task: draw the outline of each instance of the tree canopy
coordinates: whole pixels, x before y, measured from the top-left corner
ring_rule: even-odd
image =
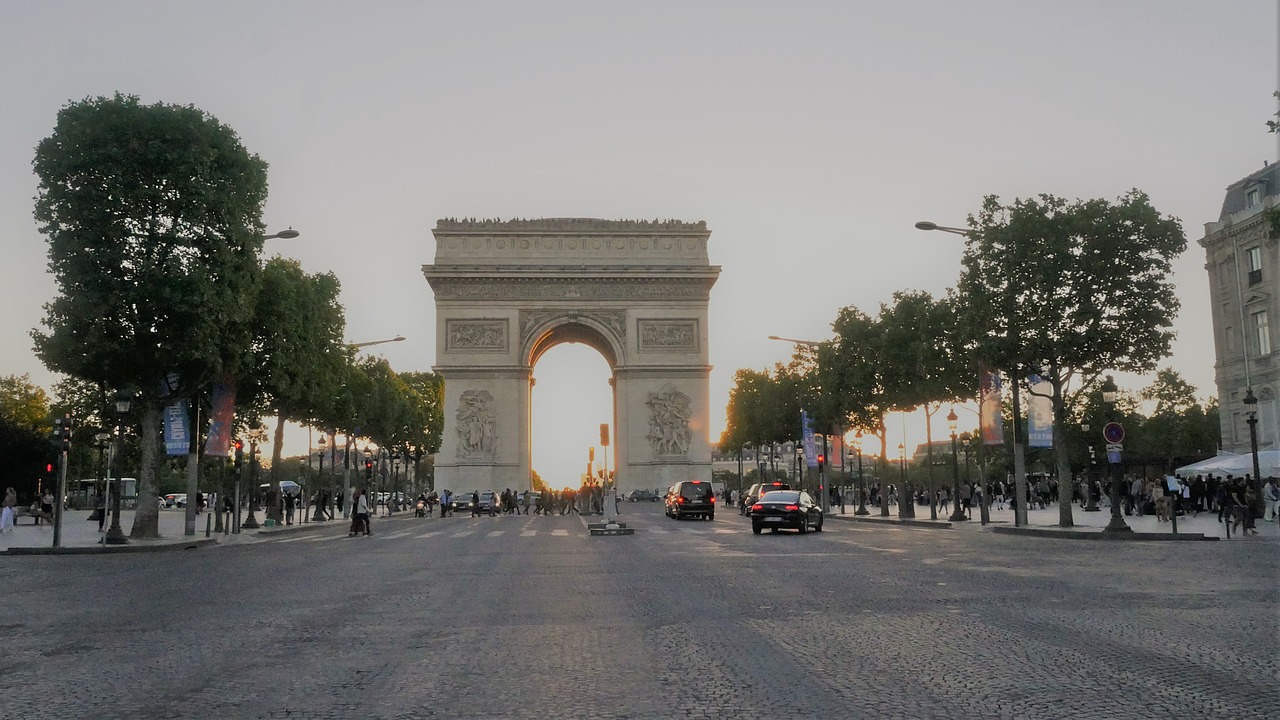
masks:
[[[209,114],[190,106],[142,104],[137,97],[118,94],[71,103],[60,110],[52,135],[39,143],[32,166],[39,180],[34,215],[49,244],[49,265],[60,293],[45,306],[44,330],[33,331],[36,353],[49,369],[116,388],[135,388],[142,404],[142,466],[138,493],[153,495],[161,383],[172,373],[179,377],[184,395],[195,396],[216,376],[238,376],[250,366],[259,253],[263,240],[261,213],[267,194],[266,163],[243,148],[236,133]],[[135,518],[134,537],[156,536],[156,507],[144,502]]]

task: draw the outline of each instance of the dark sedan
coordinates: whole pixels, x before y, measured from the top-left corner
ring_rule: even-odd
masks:
[[[464,494],[455,495],[453,499],[451,508],[452,512],[470,513],[472,506],[472,497],[470,493],[462,493]]]
[[[752,532],[759,535],[766,526],[774,533],[781,528],[794,528],[804,535],[810,528],[817,532],[822,532],[824,516],[821,508],[806,491],[774,491],[765,493],[751,506]]]

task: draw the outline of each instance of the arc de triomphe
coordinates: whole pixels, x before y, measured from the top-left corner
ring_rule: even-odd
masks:
[[[707,301],[721,269],[708,263],[706,222],[656,221],[609,221],[576,217],[511,221],[439,220],[433,232],[436,242],[435,262],[422,268],[436,298],[436,371],[445,379],[444,434],[435,468],[437,488],[459,491],[530,487],[530,405],[533,367],[543,353],[562,342],[581,342],[601,352],[612,370],[614,416],[611,426],[619,489],[661,488],[681,479],[710,479]],[[556,486],[566,479],[546,478]]]

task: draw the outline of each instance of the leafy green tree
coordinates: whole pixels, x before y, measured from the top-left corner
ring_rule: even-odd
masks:
[[[11,485],[18,492],[21,501],[28,502],[34,495],[38,481],[44,473],[44,466],[55,456],[48,439],[51,428],[51,411],[49,399],[44,390],[30,381],[29,374],[0,376],[0,477],[4,477],[4,486],[0,488],[0,492]]]
[[[1175,370],[1166,368],[1158,371],[1154,382],[1139,393],[1140,399],[1155,403],[1154,412],[1142,422],[1135,436],[1143,453],[1159,464],[1162,471],[1168,473],[1178,466],[1214,455],[1217,449],[1219,429],[1215,404],[1211,413],[1197,401],[1194,388]]]
[[[442,439],[443,425],[444,382],[442,376],[429,372],[404,372],[399,374],[401,379],[408,388],[412,417],[408,431],[408,443],[411,448],[411,456],[414,463],[414,478],[422,477],[422,459],[428,457],[428,472],[425,477],[428,487],[434,487],[434,473],[429,457],[439,452]]]
[[[882,306],[878,322],[882,330],[882,361],[887,387],[898,389],[895,410],[922,408],[926,416],[927,461],[925,465],[925,475],[931,494],[935,487],[932,445],[932,418],[944,405],[972,397],[977,383],[976,369],[969,359],[957,328],[955,303],[950,297],[935,301],[928,292],[899,291],[893,294],[894,305]],[[908,517],[914,515],[913,503],[902,506]]]
[[[1105,370],[1145,373],[1168,354],[1174,333],[1170,329],[1179,305],[1172,283],[1171,261],[1185,250],[1186,240],[1179,220],[1158,214],[1144,193],[1134,190],[1112,202],[1100,199],[1071,202],[1047,195],[1003,205],[996,196],[987,196],[977,216],[971,216],[959,287],[964,326],[979,358],[1008,372],[1019,384],[1028,372],[1035,372],[1051,384],[1057,476],[1065,481],[1072,476],[1063,425],[1068,421],[1074,380],[1077,389],[1090,386]],[[1060,526],[1073,526],[1071,502],[1061,502]]]
[[[136,96],[114,95],[70,103],[60,110],[53,134],[38,144],[33,165],[39,182],[34,215],[49,243],[49,264],[60,294],[45,306],[44,330],[33,331],[36,353],[50,369],[109,388],[136,388],[141,412],[142,465],[138,490],[141,497],[154,496],[162,383],[171,372],[181,379],[183,395],[196,400],[213,378],[226,374],[238,376],[249,366],[262,234],[261,211],[267,195],[266,163],[244,149],[233,130],[194,106],[143,105]],[[132,531],[133,538],[157,537],[158,510],[153,503],[140,503]]]
[[[822,375],[825,394],[830,402],[834,402],[850,426],[880,439],[880,450],[876,473],[878,478],[887,478],[887,431],[886,418],[889,412],[904,408],[902,388],[898,384],[901,376],[888,366],[886,328],[881,322],[855,307],[841,308],[832,326],[836,337],[820,347],[818,355],[818,372]],[[881,516],[888,516],[888,503],[881,502]]]
[[[339,299],[340,283],[332,273],[307,275],[297,261],[274,257],[263,266],[255,308],[254,371],[241,376],[238,394],[269,410],[276,418],[270,466],[270,500],[266,516],[279,524],[282,520],[279,501],[285,421],[303,422],[313,417],[324,402],[326,385],[331,384],[349,360],[350,349],[344,344],[345,318]]]
[[[12,426],[40,430],[49,427],[50,413],[50,401],[44,389],[32,383],[28,374],[0,376],[0,418]]]

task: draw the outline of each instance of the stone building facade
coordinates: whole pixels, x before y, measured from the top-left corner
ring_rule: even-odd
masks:
[[[1266,164],[1263,168],[1228,187],[1218,221],[1206,223],[1204,237],[1197,242],[1205,249],[1216,354],[1215,373],[1220,407],[1222,448],[1233,453],[1249,453],[1250,442],[1245,403],[1246,390],[1251,387],[1257,403],[1259,450],[1280,449],[1280,425],[1277,421],[1277,396],[1280,392],[1280,291],[1280,255],[1276,233],[1271,232],[1270,212],[1280,212],[1280,165]]]

